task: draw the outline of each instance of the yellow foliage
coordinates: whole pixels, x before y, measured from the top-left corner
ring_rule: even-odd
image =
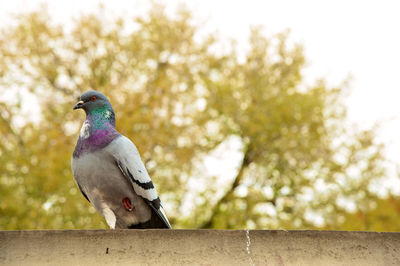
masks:
[[[302,90],[302,70],[305,60],[301,46],[287,47],[287,32],[267,38],[256,28],[252,31],[249,51],[244,62],[239,62],[236,49],[214,53],[218,44],[215,34],[196,39],[198,32],[188,11],[180,11],[171,19],[157,5],[145,18],[136,19],[134,30],[128,28],[124,19],[109,21],[96,14],[81,17],[71,30],[53,24],[45,10],[20,16],[16,26],[4,30],[0,36],[0,88],[21,97],[23,106],[27,93],[34,95],[42,114],[37,123],[25,119],[23,125],[16,123],[21,112],[21,101],[1,101],[0,110],[0,229],[106,228],[103,220],[80,194],[73,180],[70,168],[70,159],[84,114],[71,111],[77,96],[89,89],[99,90],[109,97],[116,112],[117,129],[135,142],[166,207],[174,228],[210,227],[215,228],[312,228],[321,225],[311,214],[323,217],[322,224],[339,229],[346,215],[337,202],[341,196],[362,208],[377,198],[368,192],[371,184],[384,176],[382,147],[376,144],[373,131],[351,132],[344,127],[345,109],[341,100],[343,88],[327,88],[322,81]],[[197,167],[199,161],[232,136],[238,137],[243,145],[243,158],[234,181],[224,187],[217,187],[215,179],[206,177],[207,170],[200,171]],[[190,193],[188,181],[196,176],[207,184],[199,193]],[[182,207],[189,198],[195,198],[192,209]]]

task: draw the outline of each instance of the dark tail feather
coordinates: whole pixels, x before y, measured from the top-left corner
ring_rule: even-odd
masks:
[[[156,208],[152,205],[150,203],[150,205],[152,208],[153,212],[160,222],[162,222],[165,227],[162,228],[165,228],[172,229],[172,228],[163,210],[161,205],[159,209]]]
[[[165,217],[162,213],[160,209],[158,210],[161,214],[161,217],[160,215],[156,210],[155,212],[155,208],[152,208],[152,215],[150,220],[146,222],[132,225],[128,226],[129,229],[171,229],[171,227],[168,221],[169,220],[164,220],[163,217]]]

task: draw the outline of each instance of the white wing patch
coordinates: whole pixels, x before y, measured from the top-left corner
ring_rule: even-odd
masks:
[[[144,189],[135,183],[133,183],[133,186],[135,191],[138,195],[147,199],[147,200],[152,201],[158,198],[158,195],[155,189],[155,188],[148,189]]]

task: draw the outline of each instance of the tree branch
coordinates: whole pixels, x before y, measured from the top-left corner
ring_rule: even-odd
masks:
[[[244,170],[248,167],[252,160],[252,153],[251,145],[249,144],[246,149],[240,168],[234,181],[231,186],[222,198],[220,198],[213,208],[212,213],[209,219],[204,223],[200,226],[201,229],[212,228],[214,221],[215,218],[221,206],[222,205],[227,202],[233,193],[235,189],[239,186],[243,178]]]

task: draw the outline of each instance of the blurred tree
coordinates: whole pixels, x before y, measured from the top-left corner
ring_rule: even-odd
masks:
[[[233,228],[309,228],[325,225],[332,228],[340,224],[348,213],[348,205],[354,205],[356,210],[376,203],[376,196],[369,190],[371,185],[385,175],[381,145],[376,144],[373,131],[349,132],[345,126],[345,108],[341,100],[343,88],[328,89],[322,80],[309,88],[303,87],[301,71],[305,60],[300,46],[288,48],[287,33],[265,39],[258,29],[253,30],[249,51],[244,62],[239,61],[239,55],[234,48],[227,52],[221,50],[214,35],[201,36],[188,11],[180,10],[174,18],[168,17],[160,6],[155,6],[145,18],[135,19],[134,24],[125,19],[109,20],[101,11],[96,15],[82,16],[69,30],[54,24],[45,10],[19,16],[16,25],[2,31],[0,37],[0,88],[4,95],[14,95],[13,99],[2,100],[0,107],[0,130],[3,140],[0,144],[0,229],[59,228],[106,228],[104,221],[83,198],[75,186],[70,169],[70,159],[80,126],[84,118],[82,112],[73,112],[71,108],[79,94],[90,88],[101,91],[110,97],[117,114],[117,129],[135,142],[167,208],[167,213],[174,227]],[[243,143],[243,158],[234,181],[223,188],[215,187],[215,181],[198,168],[199,162],[221,143],[229,140],[233,135]],[[36,122],[21,116],[28,95],[33,95],[42,116]],[[189,191],[188,181],[196,176],[207,183],[199,193]],[[183,208],[183,203],[194,197],[193,208]]]
[[[323,81],[318,81],[315,86],[307,88],[301,85],[302,78],[301,71],[305,60],[300,46],[288,47],[287,33],[279,34],[270,40],[263,36],[260,29],[254,27],[250,39],[250,49],[243,63],[239,63],[236,56],[228,56],[218,69],[213,69],[214,78],[204,81],[210,89],[207,99],[208,109],[223,126],[226,135],[236,135],[244,145],[242,162],[239,167],[237,175],[222,197],[215,203],[213,209],[203,209],[209,216],[202,225],[202,228],[284,228],[288,229],[309,228],[324,224],[338,224],[343,217],[348,204],[355,204],[359,209],[374,202],[377,197],[369,191],[371,184],[385,176],[382,151],[383,146],[375,143],[374,132],[370,130],[360,132],[347,130],[344,124],[346,112],[342,99],[344,90],[340,88],[327,88]],[[205,206],[211,205],[206,201]]]
[[[209,137],[203,126],[207,122],[206,115],[196,102],[202,92],[195,88],[198,71],[192,65],[200,65],[204,57],[210,57],[207,51],[214,39],[210,38],[200,42],[194,42],[195,27],[191,25],[189,13],[182,11],[173,19],[168,18],[160,7],[156,7],[147,19],[135,19],[136,31],[129,31],[123,20],[105,21],[102,15],[82,17],[69,32],[58,26],[54,26],[45,10],[21,16],[18,20],[18,25],[4,31],[1,37],[1,63],[2,75],[1,82],[2,90],[18,91],[22,98],[28,94],[23,88],[27,88],[30,94],[35,95],[42,114],[40,122],[36,124],[29,122],[18,128],[12,126],[21,106],[8,101],[2,103],[2,133],[9,141],[2,146],[0,224],[6,228],[47,228],[104,227],[103,219],[91,209],[91,213],[87,213],[88,205],[82,198],[71,178],[70,157],[76,142],[77,133],[84,118],[82,112],[73,112],[71,108],[81,93],[91,88],[104,92],[109,97],[117,113],[117,128],[125,135],[132,137],[141,152],[147,167],[169,207],[172,220],[186,192],[186,183],[191,172],[195,156],[213,149],[218,143],[218,139]]]
[[[374,231],[378,231],[382,232],[386,231],[399,232],[400,230],[400,198],[395,196],[391,196],[386,199],[381,199],[367,209],[363,208],[358,210],[354,213],[347,213],[343,222],[339,224],[333,224],[329,227],[332,229],[338,228],[344,230],[351,230]]]

